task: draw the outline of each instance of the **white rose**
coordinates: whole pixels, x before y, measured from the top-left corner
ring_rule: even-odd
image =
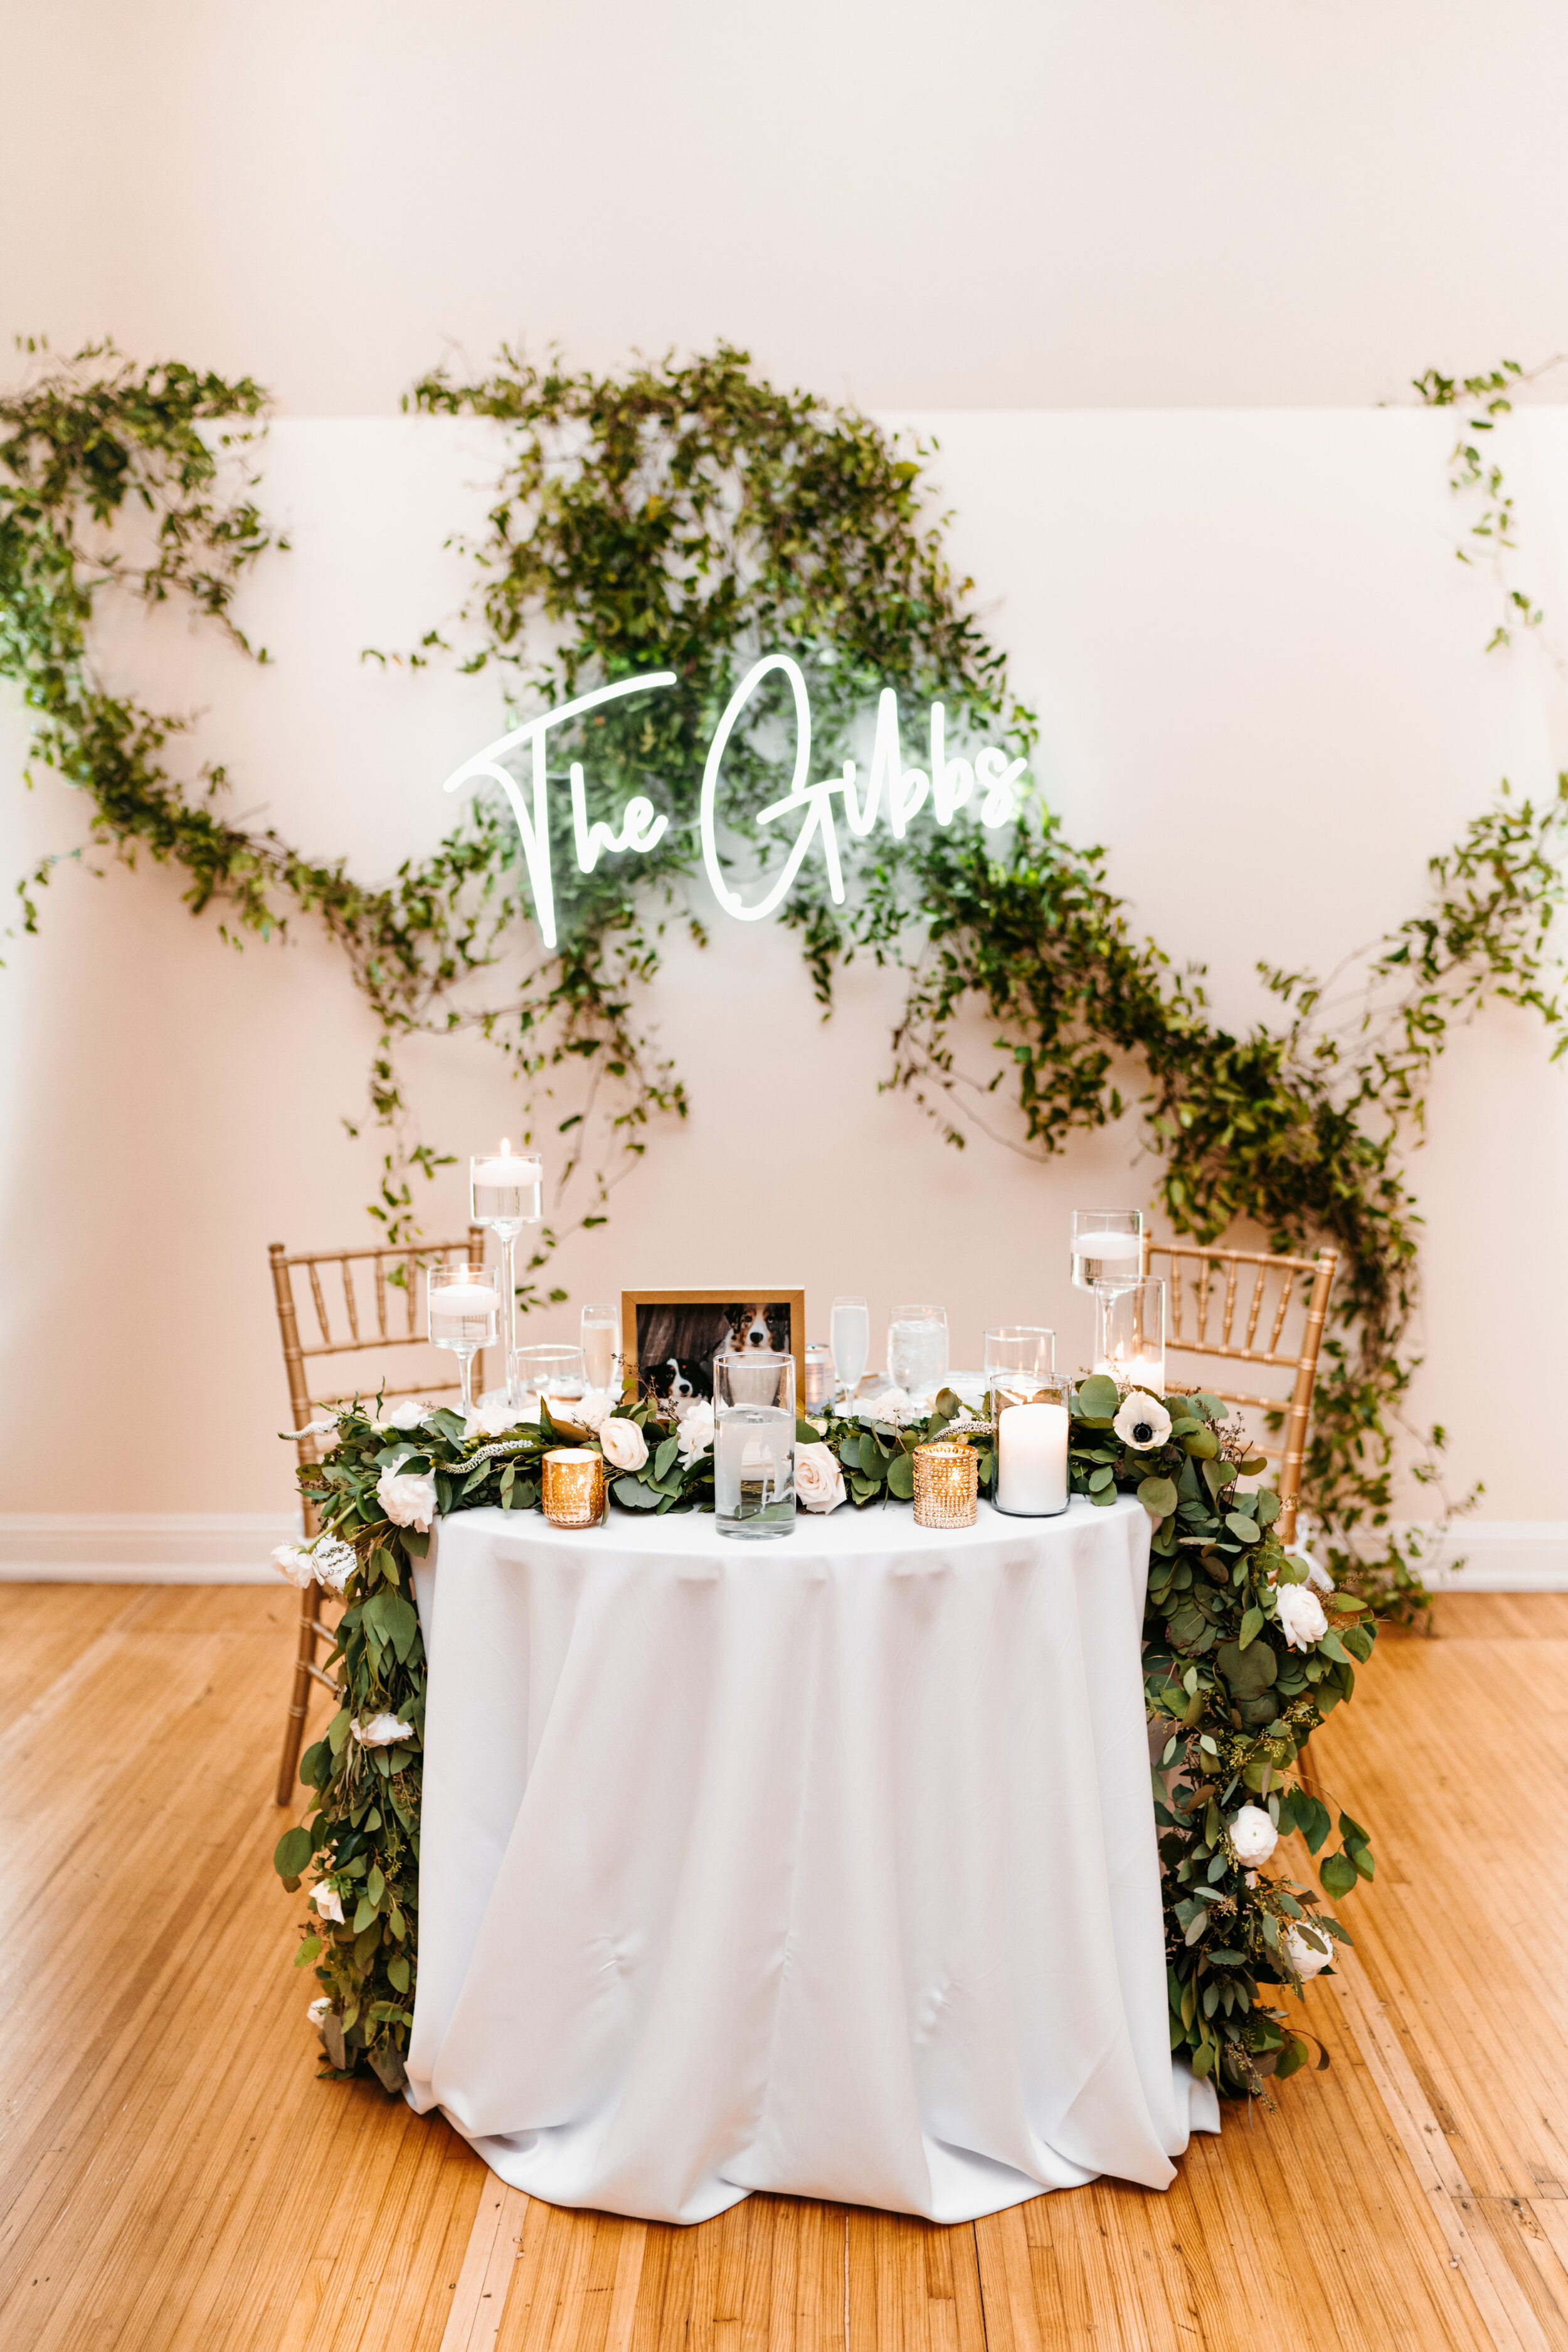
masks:
[[[309,1900],[314,1905],[321,1919],[342,1924],[344,1916],[341,1898],[337,1891],[329,1885],[319,1885],[311,1889]]]
[[[512,1406],[503,1398],[473,1407],[467,1415],[464,1433],[465,1443],[476,1438],[499,1439],[524,1423],[525,1416],[522,1408]],[[535,1401],[531,1419],[535,1422],[539,1418]]]
[[[350,1726],[353,1738],[363,1748],[390,1747],[413,1737],[413,1727],[390,1712],[382,1712],[365,1723],[355,1721]]]
[[[624,1418],[612,1416],[605,1420],[598,1433],[604,1457],[616,1469],[623,1472],[635,1472],[645,1465],[648,1457],[648,1448],[642,1429],[637,1424]]]
[[[343,1593],[348,1579],[357,1567],[357,1559],[351,1546],[335,1538],[321,1538],[309,1549],[316,1578],[324,1589],[339,1596]]]
[[[679,1458],[683,1465],[688,1465],[699,1456],[711,1448],[715,1429],[714,1408],[704,1402],[693,1406],[681,1420],[679,1431]]]
[[[330,1995],[321,1995],[311,2000],[308,2007],[307,2014],[311,2024],[319,2028],[332,2007]]]
[[[1163,1444],[1169,1437],[1172,1424],[1170,1416],[1163,1404],[1145,1391],[1134,1388],[1122,1402],[1113,1423],[1114,1432],[1123,1444],[1136,1451],[1149,1450]]]
[[[1247,1804],[1241,1807],[1229,1824],[1230,1842],[1237,1862],[1246,1867],[1254,1868],[1267,1862],[1272,1853],[1278,1842],[1278,1832],[1268,1812],[1258,1807]]]
[[[1308,1981],[1329,1965],[1332,1956],[1332,1945],[1325,1931],[1312,1922],[1304,1933],[1302,1927],[1293,1924],[1288,1929],[1283,1939],[1283,1950],[1288,1962],[1299,1978]],[[1313,1937],[1321,1937],[1321,1944],[1309,1938]]]
[[[372,1427],[379,1432],[392,1431],[407,1432],[416,1429],[434,1409],[426,1400],[405,1398],[399,1400],[382,1414],[372,1419]]]
[[[433,1475],[410,1475],[384,1470],[377,1481],[376,1495],[389,1520],[401,1527],[412,1527],[422,1531],[428,1531],[437,1510],[437,1486]]]
[[[1327,1619],[1321,1602],[1313,1592],[1304,1584],[1279,1584],[1276,1589],[1276,1608],[1278,1619],[1289,1646],[1305,1651],[1311,1650],[1328,1631]]]
[[[315,1566],[309,1551],[298,1547],[285,1544],[274,1548],[270,1557],[279,1572],[303,1591],[315,1580]]]
[[[830,1447],[825,1444],[797,1445],[795,1456],[795,1484],[797,1501],[811,1512],[829,1513],[847,1498],[841,1469]]]

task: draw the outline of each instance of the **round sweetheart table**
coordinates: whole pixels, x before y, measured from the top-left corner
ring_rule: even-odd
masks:
[[[1131,1498],[1042,1521],[1004,1517],[984,1503],[971,1530],[923,1530],[897,1505],[799,1518],[792,1536],[761,1543],[720,1538],[711,1517],[616,1513],[599,1530],[557,1532],[538,1515],[479,1509],[442,1520],[416,1582],[429,1664],[420,1869],[420,1969],[406,2094],[418,2110],[439,2106],[503,2179],[549,2202],[681,2223],[702,2221],[761,2189],[963,2221],[1100,2174],[1163,2189],[1193,2128],[1218,2130],[1217,2101],[1171,2058],[1156,1844],[1139,1658],[1150,1522]]]

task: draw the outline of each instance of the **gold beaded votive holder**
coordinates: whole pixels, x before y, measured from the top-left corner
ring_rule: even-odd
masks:
[[[598,1453],[584,1448],[558,1448],[546,1453],[542,1458],[542,1508],[550,1525],[567,1530],[599,1526],[607,1512],[604,1458]]]
[[[916,1447],[913,1456],[914,1517],[917,1526],[938,1528],[961,1528],[976,1524],[979,1456],[970,1444],[937,1439]]]

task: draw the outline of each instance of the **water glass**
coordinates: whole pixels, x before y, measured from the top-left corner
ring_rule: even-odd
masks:
[[[795,1526],[795,1368],[794,1355],[749,1350],[743,1355],[719,1354],[713,1359],[714,1471],[717,1530],[721,1535],[752,1539],[791,1535]]]
[[[516,1353],[516,1373],[520,1400],[526,1410],[537,1401],[546,1405],[553,1418],[572,1419],[571,1406],[581,1400],[587,1386],[583,1349],[562,1345],[541,1344],[521,1349]],[[563,1409],[558,1416],[554,1409],[558,1404]]]
[[[945,1379],[948,1369],[948,1332],[945,1308],[923,1303],[893,1307],[888,1339],[888,1370],[892,1382],[916,1399],[936,1390]]]
[[[987,1390],[1003,1393],[1018,1402],[1026,1402],[1049,1383],[1054,1371],[1055,1334],[1050,1328],[1010,1326],[987,1330],[984,1335],[984,1368]]]
[[[465,1264],[432,1265],[426,1269],[427,1330],[432,1342],[457,1354],[459,1363],[464,1413],[472,1410],[471,1370],[474,1355],[496,1341],[501,1300],[497,1272]]]
[[[616,1307],[606,1304],[589,1304],[583,1307],[581,1318],[581,1339],[585,1377],[591,1388],[608,1391],[616,1386],[620,1346],[620,1316]]]
[[[837,1296],[832,1301],[830,1343],[837,1381],[852,1400],[867,1368],[869,1351],[869,1317],[868,1301],[861,1296]]]
[[[1099,1280],[1136,1281],[1142,1273],[1142,1212],[1101,1210],[1072,1213],[1071,1279],[1074,1286],[1090,1291]]]
[[[1093,1286],[1095,1311],[1094,1370],[1131,1386],[1147,1389],[1161,1399],[1165,1395],[1165,1279],[1152,1277],[1129,1282],[1098,1281]]]

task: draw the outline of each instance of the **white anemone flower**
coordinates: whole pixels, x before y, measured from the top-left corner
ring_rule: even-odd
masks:
[[[1172,1425],[1171,1417],[1162,1403],[1144,1390],[1133,1389],[1125,1399],[1112,1422],[1115,1433],[1131,1450],[1144,1451],[1162,1445],[1168,1440]]]

